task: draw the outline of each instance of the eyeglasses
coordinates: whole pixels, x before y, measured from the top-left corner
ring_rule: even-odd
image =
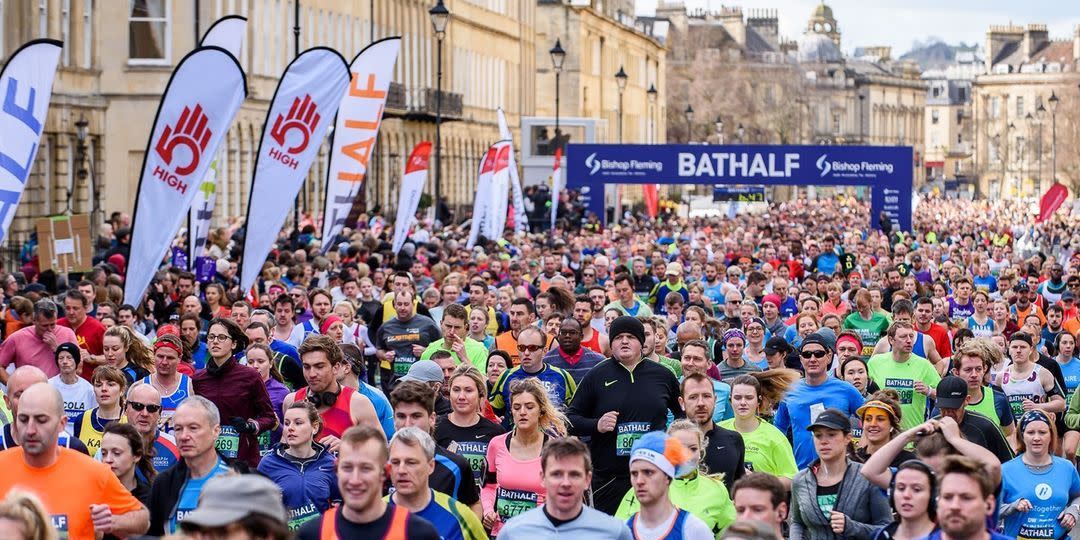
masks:
[[[152,414],[155,414],[161,411],[162,406],[158,404],[145,404],[140,402],[132,401],[128,401],[127,404],[129,406],[136,412],[141,412],[145,410]]]
[[[543,348],[543,345],[530,345],[518,344],[517,349],[520,352],[534,352],[539,350]]]
[[[804,359],[815,358],[819,358],[817,359],[823,358],[828,355],[827,351],[820,350],[818,351],[804,351],[800,352],[800,356]]]
[[[230,335],[214,334],[208,334],[206,338],[208,342],[223,342],[231,339]]]
[[[595,273],[585,273],[584,272],[583,277],[594,277],[595,275]]]

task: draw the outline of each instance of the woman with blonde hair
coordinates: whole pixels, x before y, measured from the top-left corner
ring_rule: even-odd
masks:
[[[530,377],[513,382],[510,387],[510,405],[508,414],[512,417],[514,429],[510,432],[494,437],[487,446],[487,464],[481,495],[484,525],[495,536],[506,521],[543,503],[546,497],[546,491],[542,483],[541,454],[544,445],[550,437],[561,437],[567,434],[567,419],[551,400],[543,384],[536,378]]]
[[[32,494],[18,489],[13,489],[7,493],[6,497],[0,504],[0,537],[15,540],[56,540],[59,536],[52,525],[50,516],[44,508],[40,500]]]
[[[700,519],[713,531],[722,531],[736,520],[736,512],[728,491],[723,481],[723,474],[715,475],[707,474],[702,466],[706,446],[705,437],[699,426],[690,420],[682,419],[674,422],[667,428],[667,433],[681,442],[690,452],[694,466],[687,467],[688,473],[672,480],[668,490],[671,501],[676,507],[687,511],[692,515]],[[642,509],[632,487],[623,498],[614,517],[626,520]]]
[[[120,369],[127,381],[128,386],[148,376],[154,368],[152,351],[128,328],[122,325],[109,328],[104,334],[102,347],[105,360],[105,364]]]
[[[473,471],[474,479],[479,486],[481,482],[489,443],[495,437],[506,432],[501,426],[483,415],[483,410],[487,397],[487,387],[484,375],[473,365],[464,363],[457,366],[447,382],[451,407],[451,412],[438,418],[433,437],[439,445],[459,454],[468,460]]]

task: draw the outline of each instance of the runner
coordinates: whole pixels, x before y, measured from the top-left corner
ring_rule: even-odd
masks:
[[[7,367],[13,365],[17,368],[24,366],[38,367],[48,378],[60,374],[55,359],[55,348],[62,343],[77,343],[77,336],[68,328],[57,325],[57,305],[50,300],[44,299],[35,303],[33,313],[33,325],[21,329],[9,335],[0,346],[0,384],[8,384],[8,376]]]
[[[124,487],[145,506],[150,504],[151,482],[156,474],[147,449],[141,436],[132,425],[112,421],[104,430],[100,450],[100,461],[107,465]]]
[[[357,538],[419,540],[440,540],[440,535],[428,521],[412,514],[405,508],[387,503],[382,496],[383,484],[387,480],[389,455],[385,436],[381,429],[370,426],[353,426],[342,434],[337,466],[338,488],[342,496],[342,504],[307,522],[297,532],[297,540],[340,540]]]
[[[534,326],[523,328],[516,338],[520,364],[504,372],[494,386],[491,401],[491,405],[496,415],[503,416],[509,405],[510,388],[516,381],[534,377],[540,380],[548,392],[552,402],[561,410],[570,404],[577,389],[574,379],[567,371],[548,365],[544,361],[546,335],[539,329]],[[510,423],[508,419],[504,421],[504,427],[509,427]]]
[[[792,447],[782,432],[772,425],[762,420],[758,415],[762,403],[766,396],[778,397],[785,393],[788,385],[797,380],[798,374],[788,369],[786,378],[776,374],[781,372],[769,370],[766,377],[758,377],[754,375],[742,375],[735,378],[732,384],[731,403],[735,413],[734,418],[721,422],[720,427],[737,432],[742,437],[745,449],[745,467],[747,471],[768,473],[781,479],[788,486],[797,472]]]
[[[289,405],[284,414],[282,442],[273,448],[259,463],[258,472],[273,481],[281,491],[288,518],[287,522],[289,530],[295,530],[305,523],[325,513],[331,505],[341,499],[335,469],[334,457],[324,445],[314,442],[313,438],[322,428],[322,419],[314,405],[305,400]]]
[[[784,538],[783,529],[788,519],[789,489],[781,480],[769,474],[758,472],[754,472],[746,475],[734,484],[732,498],[738,521],[728,529],[728,533],[739,534],[738,527],[746,522],[758,522],[763,524],[778,538]]]
[[[441,333],[443,337],[430,343],[419,357],[422,361],[430,358],[436,351],[443,350],[451,353],[455,364],[470,363],[478,369],[482,371],[486,370],[487,349],[483,343],[475,340],[467,335],[467,326],[468,314],[464,306],[454,303],[445,307],[440,324]]]
[[[281,380],[282,376],[272,361],[273,352],[265,345],[252,344],[246,349],[244,354],[249,366],[255,369],[259,374],[263,382],[278,420],[278,427],[270,431],[260,433],[259,438],[260,455],[264,457],[280,442],[281,434],[283,427],[282,423],[284,418],[283,402],[290,392]]]
[[[85,296],[80,290],[70,290],[62,296],[65,316],[57,320],[56,324],[73,330],[77,338],[76,344],[81,351],[80,360],[82,364],[81,376],[88,379],[92,376],[93,369],[104,361],[103,352],[103,338],[106,330],[100,322],[88,313],[88,309],[92,306],[89,297]]]
[[[663,537],[678,540],[708,540],[714,537],[714,532],[703,522],[691,513],[672,504],[669,491],[674,479],[682,476],[688,465],[693,465],[690,453],[678,439],[661,432],[653,432],[645,435],[634,442],[630,459],[630,471],[634,495],[641,508],[629,518],[627,523],[635,539],[639,540]]]
[[[889,327],[888,337],[892,347],[892,352],[873,356],[868,360],[868,375],[880,389],[895,390],[900,398],[900,406],[902,411],[900,429],[910,429],[925,419],[927,410],[927,400],[936,398],[936,387],[940,380],[938,372],[930,362],[924,358],[913,354],[912,350],[917,333],[912,325],[906,322],[897,322]]]
[[[181,527],[184,532],[198,537],[212,535],[223,530],[236,534],[243,534],[250,538],[262,537],[271,540],[286,540],[293,537],[284,520],[285,514],[279,490],[272,482],[256,475],[241,475],[237,476],[216,477],[207,482],[198,506],[195,511],[188,514]]]
[[[154,368],[154,357],[150,349],[127,327],[115,326],[106,331],[103,339],[104,365],[112,366],[121,371],[125,378],[128,386],[147,377]]]
[[[1056,456],[1058,441],[1055,424],[1044,411],[1033,409],[1025,413],[1019,420],[1019,443],[1017,447],[1018,457],[1002,465],[1002,489],[999,497],[1001,504],[999,511],[1003,522],[1003,532],[1009,536],[1019,538],[1043,537],[1058,538],[1066,537],[1076,524],[1080,513],[1080,478],[1074,465],[1068,460]]]
[[[934,470],[924,463],[916,459],[909,459],[898,466],[893,474],[888,493],[889,502],[897,517],[893,522],[879,530],[874,536],[875,540],[924,538],[936,529],[937,480]]]
[[[183,400],[194,394],[192,379],[186,375],[178,373],[177,368],[182,361],[185,349],[179,337],[172,335],[161,335],[153,344],[154,358],[154,372],[140,380],[156,388],[162,397],[160,401],[162,406],[161,416],[166,426],[166,430],[170,432],[169,422],[177,407]]]
[[[743,440],[737,432],[718,425],[714,422],[717,399],[714,387],[716,381],[699,372],[695,372],[686,376],[681,383],[680,405],[686,412],[687,418],[700,428],[706,438],[704,446],[703,469],[706,474],[715,475],[723,475],[725,485],[730,486],[745,473],[745,446]]]
[[[570,374],[576,384],[580,383],[585,374],[598,364],[604,360],[604,356],[583,346],[583,327],[581,322],[575,318],[566,318],[560,325],[557,336],[557,345],[547,352],[543,357],[544,364],[563,370]],[[575,314],[584,310],[578,308],[589,300],[585,297],[585,301],[576,301],[575,306]],[[584,326],[596,335],[600,333],[588,326]]]
[[[139,434],[147,451],[148,458],[155,471],[159,473],[171,467],[179,460],[180,455],[174,436],[161,428],[162,399],[159,390],[145,383],[138,382],[127,390],[124,415]],[[141,480],[148,482],[152,479],[138,471],[137,473],[144,476]]]
[[[75,418],[81,413],[97,406],[93,385],[85,379],[79,376],[79,364],[81,357],[80,350],[76,344],[68,342],[58,345],[55,353],[59,374],[47,381],[61,393],[65,409],[65,415],[68,421],[64,427],[68,435],[73,435]]]
[[[439,329],[432,319],[423,315],[414,314],[414,297],[412,291],[406,290],[396,295],[393,304],[395,316],[381,324],[377,332],[375,342],[377,349],[377,355],[380,360],[380,375],[384,392],[388,392],[395,380],[407,374],[411,365],[417,361],[427,347],[440,338]]]
[[[1032,336],[1020,330],[1010,338],[1008,352],[1011,363],[1001,374],[1000,385],[1012,408],[1013,416],[1019,418],[1025,412],[1035,409],[1057,414],[1062,413],[1066,407],[1060,388],[1055,381],[1053,375],[1039,364],[1034,363],[1034,359],[1038,357]]]
[[[82,441],[92,456],[96,456],[100,447],[101,439],[105,426],[112,421],[126,422],[127,418],[123,414],[123,397],[128,385],[124,376],[118,369],[108,365],[102,365],[94,370],[92,382],[98,406],[79,414],[74,421],[73,435]]]
[[[506,432],[501,426],[481,414],[483,404],[486,400],[487,395],[485,382],[482,374],[470,364],[462,364],[456,368],[449,381],[452,412],[438,418],[434,434],[435,439],[439,446],[445,448],[466,458],[472,470],[474,480],[479,488],[484,473],[487,469],[486,457],[489,452],[489,443],[495,437]]]

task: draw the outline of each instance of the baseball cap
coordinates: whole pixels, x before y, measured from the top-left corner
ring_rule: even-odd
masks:
[[[967,383],[962,378],[955,376],[948,376],[941,379],[937,387],[937,407],[943,409],[959,409],[963,407],[968,393]]]
[[[1074,300],[1075,302],[1076,296],[1072,291],[1065,291],[1061,296],[1061,300],[1063,301],[1070,300]]]
[[[400,381],[417,381],[426,383],[437,382],[443,382],[444,379],[442,369],[434,360],[421,360],[412,364],[405,376],[401,377]]]
[[[766,355],[772,355],[780,352],[787,353],[793,349],[784,338],[779,336],[772,336],[767,342],[764,347],[764,351]]]
[[[851,432],[851,425],[850,420],[846,414],[839,410],[834,408],[829,408],[821,412],[814,421],[805,429],[810,432],[815,428],[822,427],[847,432]]]
[[[675,262],[671,262],[667,264],[665,273],[668,275],[677,275],[681,276],[683,273],[683,269],[680,263]]]
[[[202,491],[197,508],[186,515],[180,527],[220,528],[255,514],[263,515],[285,523],[286,515],[279,487],[267,478],[257,475],[246,474],[214,477],[207,482]]]

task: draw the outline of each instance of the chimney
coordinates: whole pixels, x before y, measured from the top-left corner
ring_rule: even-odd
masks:
[[[1025,61],[1029,61],[1037,50],[1043,47],[1049,41],[1047,25],[1043,24],[1028,24],[1023,36],[1022,49],[1022,57]]]
[[[739,46],[746,46],[746,26],[744,22],[742,9],[739,7],[730,7],[722,6],[718,17],[723,28],[735,41]]]
[[[992,68],[1003,48],[1009,44],[1022,42],[1024,35],[1024,30],[1022,26],[1014,25],[1010,24],[1006,25],[991,25],[990,29],[987,33],[986,58],[985,59],[987,72],[992,72]]]
[[[1080,24],[1078,24],[1074,32],[1073,43],[1073,57],[1075,65],[1075,69],[1080,70]]]
[[[887,62],[891,60],[891,46],[868,46],[863,49],[863,55],[868,56],[877,57],[879,62]]]
[[[778,31],[778,14],[777,10],[771,9],[755,9],[748,12],[746,24],[748,28],[752,28],[764,39],[767,41],[773,50],[780,50],[780,43]]]

